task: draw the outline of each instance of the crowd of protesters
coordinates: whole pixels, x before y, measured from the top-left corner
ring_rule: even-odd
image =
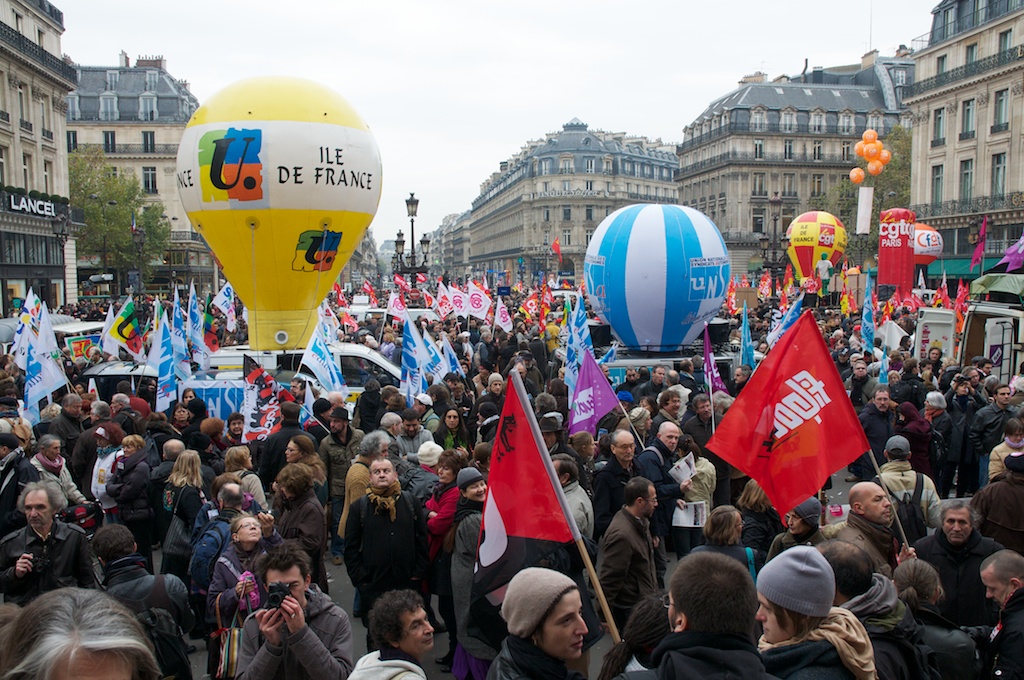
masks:
[[[27,429],[19,416],[25,376],[8,357],[0,361],[0,587],[9,606],[0,609],[0,677],[41,678],[81,646],[96,662],[133,668],[134,677],[158,677],[148,632],[129,611],[141,601],[168,612],[182,633],[182,646],[206,639],[211,677],[224,662],[215,630],[241,628],[235,675],[240,678],[424,677],[427,654],[458,678],[586,678],[592,649],[613,623],[624,638],[602,659],[601,680],[653,670],[661,677],[1024,678],[1024,426],[1017,411],[1024,393],[988,375],[993,363],[981,356],[962,366],[932,347],[925,360],[911,355],[909,338],[893,348],[866,347],[858,321],[830,308],[813,311],[872,449],[849,467],[849,513],[844,522],[826,523],[825,496],[811,497],[781,517],[758,484],[705,448],[715,427],[735,404],[755,368],[741,364],[727,377],[729,393],[707,393],[700,352],[627,372],[612,384],[620,403],[593,432],[567,433],[572,402],[556,352],[562,332],[556,309],[542,324],[519,313],[509,333],[473,319],[422,322],[436,339],[446,334],[463,366],[408,402],[395,386],[370,381],[351,409],[341,393],[315,394],[312,419],[303,426],[304,381],[292,381],[280,429],[261,443],[244,441],[240,413],[221,420],[187,389],[168,414],[154,411],[152,380],[121,384],[108,403],[82,389],[82,363],[65,365],[75,391],[59,397],[37,426]],[[496,632],[470,598],[492,452],[512,371],[519,373],[571,511],[595,562],[608,613],[598,603],[575,548],[557,550],[511,579]],[[339,329],[339,339],[362,343],[400,365],[402,329],[380,318]],[[49,642],[56,631],[78,631],[84,611],[103,613],[110,644],[86,633],[58,646]],[[765,304],[748,317],[757,348],[766,354],[773,309]],[[701,502],[709,512],[703,527],[675,526],[674,511]],[[352,603],[331,600],[328,586],[346,573],[356,591]],[[353,660],[351,615],[362,622],[370,655]],[[669,471],[687,453],[694,456],[693,475],[678,483]],[[912,335],[913,317],[896,315],[895,323]],[[447,649],[434,649],[434,634],[447,631]],[[77,312],[87,318],[104,310],[83,305]],[[739,345],[739,320],[733,319],[732,346]]]

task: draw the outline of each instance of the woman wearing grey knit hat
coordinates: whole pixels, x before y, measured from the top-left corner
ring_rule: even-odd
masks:
[[[801,545],[790,548],[768,563],[758,575],[757,586],[759,607],[756,616],[764,631],[758,645],[767,672],[774,677],[798,680],[873,680],[876,676],[872,644],[861,622],[848,610],[833,606],[835,591],[835,575],[831,566],[816,548]]]
[[[565,574],[548,569],[531,567],[521,571],[509,581],[500,613],[507,623],[509,635],[487,673],[487,680],[585,680],[580,673],[567,669],[566,662],[581,657],[584,637],[588,630],[581,614],[582,602],[577,584]]]

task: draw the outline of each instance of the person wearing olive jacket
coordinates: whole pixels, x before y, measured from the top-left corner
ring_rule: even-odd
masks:
[[[342,563],[344,548],[343,534],[344,526],[339,530],[340,521],[346,507],[346,478],[352,462],[357,455],[365,432],[350,425],[348,411],[344,406],[334,408],[329,414],[330,433],[320,442],[318,452],[327,472],[331,521],[328,527],[332,560],[336,566]]]

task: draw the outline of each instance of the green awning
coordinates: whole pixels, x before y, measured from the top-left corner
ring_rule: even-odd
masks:
[[[971,285],[970,290],[971,294],[975,295],[996,292],[1008,293],[1020,297],[1024,294],[1024,274],[1004,274],[996,273],[994,274],[988,274],[975,280]]]
[[[943,271],[945,271],[947,278],[962,278],[966,280],[972,280],[980,276],[984,268],[980,266],[975,267],[972,273],[970,269],[970,258],[947,258],[937,260],[928,265],[927,272],[927,276],[929,279],[942,277]],[[994,257],[986,259],[985,265],[989,267],[993,266],[997,260]]]

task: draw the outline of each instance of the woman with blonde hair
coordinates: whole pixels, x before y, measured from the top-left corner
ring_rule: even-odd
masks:
[[[152,545],[152,521],[154,514],[150,504],[148,490],[150,470],[145,449],[145,440],[137,434],[124,436],[121,443],[123,455],[118,458],[106,483],[106,493],[117,502],[117,519],[130,530],[137,544],[137,551],[146,558],[146,567],[148,571],[153,572]]]
[[[251,457],[251,452],[248,446],[231,446],[225,453],[225,472],[237,474],[241,480],[242,491],[249,493],[261,508],[268,508],[266,497],[262,484],[257,473],[252,470],[253,465]]]
[[[181,578],[184,583],[189,583],[188,569],[191,553],[187,540],[197,516],[205,501],[199,453],[193,450],[186,450],[176,460],[164,489],[162,501],[162,510],[167,516],[166,525],[171,525],[175,516],[184,522],[186,542],[182,551],[179,546],[168,546],[172,531],[168,530],[168,539],[164,543],[161,570],[163,574],[173,574]],[[169,554],[170,549],[178,554]]]

